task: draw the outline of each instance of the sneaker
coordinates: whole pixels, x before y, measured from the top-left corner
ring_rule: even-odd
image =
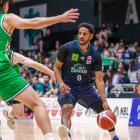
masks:
[[[14,118],[9,116],[8,114],[9,114],[8,110],[4,109],[3,112],[4,117],[7,119],[7,124],[10,129],[15,129],[15,122]]]
[[[60,125],[58,129],[58,134],[61,140],[71,140],[71,137],[69,136],[70,134],[69,130],[66,126],[62,125]]]
[[[116,134],[116,136],[114,136],[112,140],[119,140],[119,138]]]

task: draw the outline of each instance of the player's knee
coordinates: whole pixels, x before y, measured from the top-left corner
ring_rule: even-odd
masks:
[[[66,117],[71,117],[71,115],[73,111],[73,105],[69,104],[67,105],[63,105],[62,110],[62,115]]]
[[[44,108],[43,102],[40,100],[36,100],[34,101],[31,103],[30,103],[29,107],[32,111],[33,110],[37,107],[41,107]]]

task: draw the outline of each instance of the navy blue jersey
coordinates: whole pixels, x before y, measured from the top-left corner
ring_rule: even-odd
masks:
[[[63,45],[60,49],[58,54],[57,59],[63,63],[64,63],[62,67],[62,78],[65,83],[71,87],[74,86],[83,86],[89,84],[90,84],[91,80],[93,76],[94,71],[101,71],[102,69],[102,63],[100,54],[97,51],[91,44],[89,44],[88,49],[89,50],[85,53],[81,50],[79,46],[79,42],[76,40],[75,40]]]

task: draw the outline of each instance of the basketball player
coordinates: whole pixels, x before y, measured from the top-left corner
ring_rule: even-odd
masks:
[[[78,28],[78,40],[75,40],[70,42],[66,44],[61,47],[58,53],[57,59],[55,63],[54,70],[55,75],[59,85],[58,101],[62,109],[62,115],[61,122],[65,126],[61,126],[58,131],[59,135],[62,140],[71,140],[70,132],[69,130],[71,127],[71,115],[73,111],[74,107],[77,102],[87,108],[89,108],[93,109],[96,113],[100,113],[104,110],[110,110],[110,108],[107,102],[105,94],[105,88],[103,80],[102,63],[100,54],[97,51],[90,43],[90,40],[93,38],[94,34],[94,26],[88,23],[81,23]],[[115,128],[111,130],[109,130],[109,132],[112,140],[119,140],[119,139],[115,132]],[[96,90],[91,84],[91,80],[93,76],[94,73],[95,77],[95,81],[99,94],[98,94]]]
[[[12,66],[6,53],[7,48],[10,42],[12,34],[15,28],[16,29],[37,29],[45,27],[62,22],[64,23],[67,22],[75,22],[79,15],[78,10],[79,9],[72,9],[68,11],[67,10],[64,14],[52,17],[41,17],[29,19],[23,19],[16,15],[11,13],[7,14],[9,8],[10,0],[0,0],[0,80],[0,98],[4,101],[6,102],[14,98],[16,100],[22,103],[28,107],[33,110],[37,123],[44,135],[45,140],[55,140],[52,130],[51,126],[50,121],[45,108],[41,100],[31,86],[18,74],[16,72]]]
[[[20,67],[18,64],[22,64],[35,69],[46,74],[48,74],[54,83],[56,82],[56,79],[54,75],[54,72],[50,69],[42,64],[39,63],[34,61],[33,60],[18,53],[14,52],[11,50],[9,51],[7,51],[8,57],[11,63],[15,69],[18,74],[19,74],[20,70],[19,71]],[[24,105],[17,101],[13,99],[6,102],[7,104],[8,105],[12,107],[12,110],[11,110],[8,108],[4,108],[3,113],[7,120],[7,125],[8,123],[9,128],[13,129],[14,127],[14,118],[20,118],[24,117]]]

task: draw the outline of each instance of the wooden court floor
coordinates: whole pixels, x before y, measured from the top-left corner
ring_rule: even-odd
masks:
[[[7,126],[5,121],[2,121],[1,124],[0,132],[1,134],[2,140],[44,140],[43,137],[43,136],[40,130],[36,125],[33,120],[29,120],[28,119],[24,120],[17,120],[16,122],[16,126],[14,130],[10,130]],[[76,124],[73,124],[72,127],[72,134],[73,140],[110,140],[110,137],[106,131],[102,131],[98,126],[92,126]],[[140,140],[140,127],[129,127],[129,128],[126,126],[121,125],[123,126],[117,126],[117,132],[120,137],[120,140]],[[60,140],[59,139],[56,134],[58,125],[59,125],[57,121],[57,123],[53,121],[52,123],[54,134],[55,132],[56,138],[58,140]]]

